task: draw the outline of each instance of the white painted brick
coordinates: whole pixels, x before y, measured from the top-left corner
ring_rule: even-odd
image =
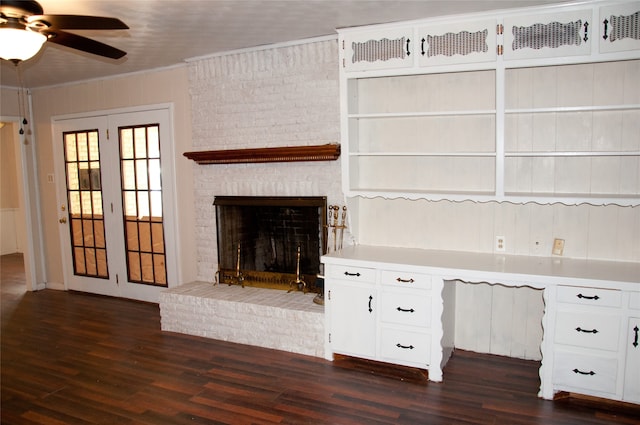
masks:
[[[194,282],[162,292],[160,296],[161,325],[163,330],[282,350],[320,357],[324,357],[324,308],[312,302],[313,294],[291,293],[269,289],[221,285],[216,286],[205,282]]]
[[[207,58],[189,64],[189,75],[192,106],[192,136],[194,149],[207,150],[306,145],[339,143],[340,137],[338,68],[336,63],[337,53],[337,41],[334,40]],[[197,278],[212,283],[217,265],[217,258],[214,197],[218,195],[253,196],[327,196],[329,203],[344,204],[344,198],[341,188],[341,171],[339,161],[324,162],[245,164],[194,166],[195,206],[196,210]]]

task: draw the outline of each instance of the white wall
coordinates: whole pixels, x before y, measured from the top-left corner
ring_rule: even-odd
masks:
[[[48,284],[63,288],[63,270],[60,250],[58,214],[49,212],[58,211],[54,183],[47,181],[47,175],[54,175],[53,150],[51,135],[51,117],[56,116],[131,107],[169,103],[173,103],[176,190],[177,204],[184,207],[178,207],[178,238],[181,268],[185,282],[195,280],[194,210],[189,206],[193,204],[192,163],[181,155],[184,151],[191,151],[191,121],[187,71],[186,66],[171,68],[101,80],[89,81],[76,84],[37,89],[33,90],[33,98],[36,138],[41,192],[40,197],[43,219]]]
[[[531,203],[520,205],[508,203],[441,202],[372,199],[359,201],[359,242],[365,244],[416,247],[420,248],[482,252],[494,252],[495,235],[504,236],[506,241],[506,254],[542,256],[550,256],[554,237],[565,239],[564,256],[574,258],[599,259],[640,262],[640,207],[598,206],[585,205],[567,206],[562,204],[542,205]]]

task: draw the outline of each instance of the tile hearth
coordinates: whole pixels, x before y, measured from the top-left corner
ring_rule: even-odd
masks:
[[[324,307],[313,303],[314,294],[298,292],[287,293],[286,291],[261,288],[220,285],[204,282],[193,282],[163,291],[160,295],[161,330],[169,331],[292,352],[319,357],[324,357]]]

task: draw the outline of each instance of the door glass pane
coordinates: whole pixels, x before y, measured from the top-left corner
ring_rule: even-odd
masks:
[[[158,123],[149,125],[119,128],[122,196],[123,202],[128,280],[131,282],[161,286],[167,286],[166,276],[161,174],[159,128]]]
[[[98,145],[98,130],[88,130],[84,131],[63,133],[68,207],[71,250],[73,254],[73,266],[75,275],[108,279],[107,255],[105,242],[105,234],[101,185],[100,164],[100,155]]]

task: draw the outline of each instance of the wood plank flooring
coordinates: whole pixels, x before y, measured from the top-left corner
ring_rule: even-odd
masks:
[[[537,398],[539,362],[535,362],[457,351],[444,371],[445,383],[429,383],[419,371],[345,358],[332,363],[318,358],[160,331],[159,306],[120,299],[49,290],[24,293],[24,276],[20,254],[1,257],[2,310],[1,341],[1,424],[428,424],[640,424],[640,407],[572,399],[545,401]]]

